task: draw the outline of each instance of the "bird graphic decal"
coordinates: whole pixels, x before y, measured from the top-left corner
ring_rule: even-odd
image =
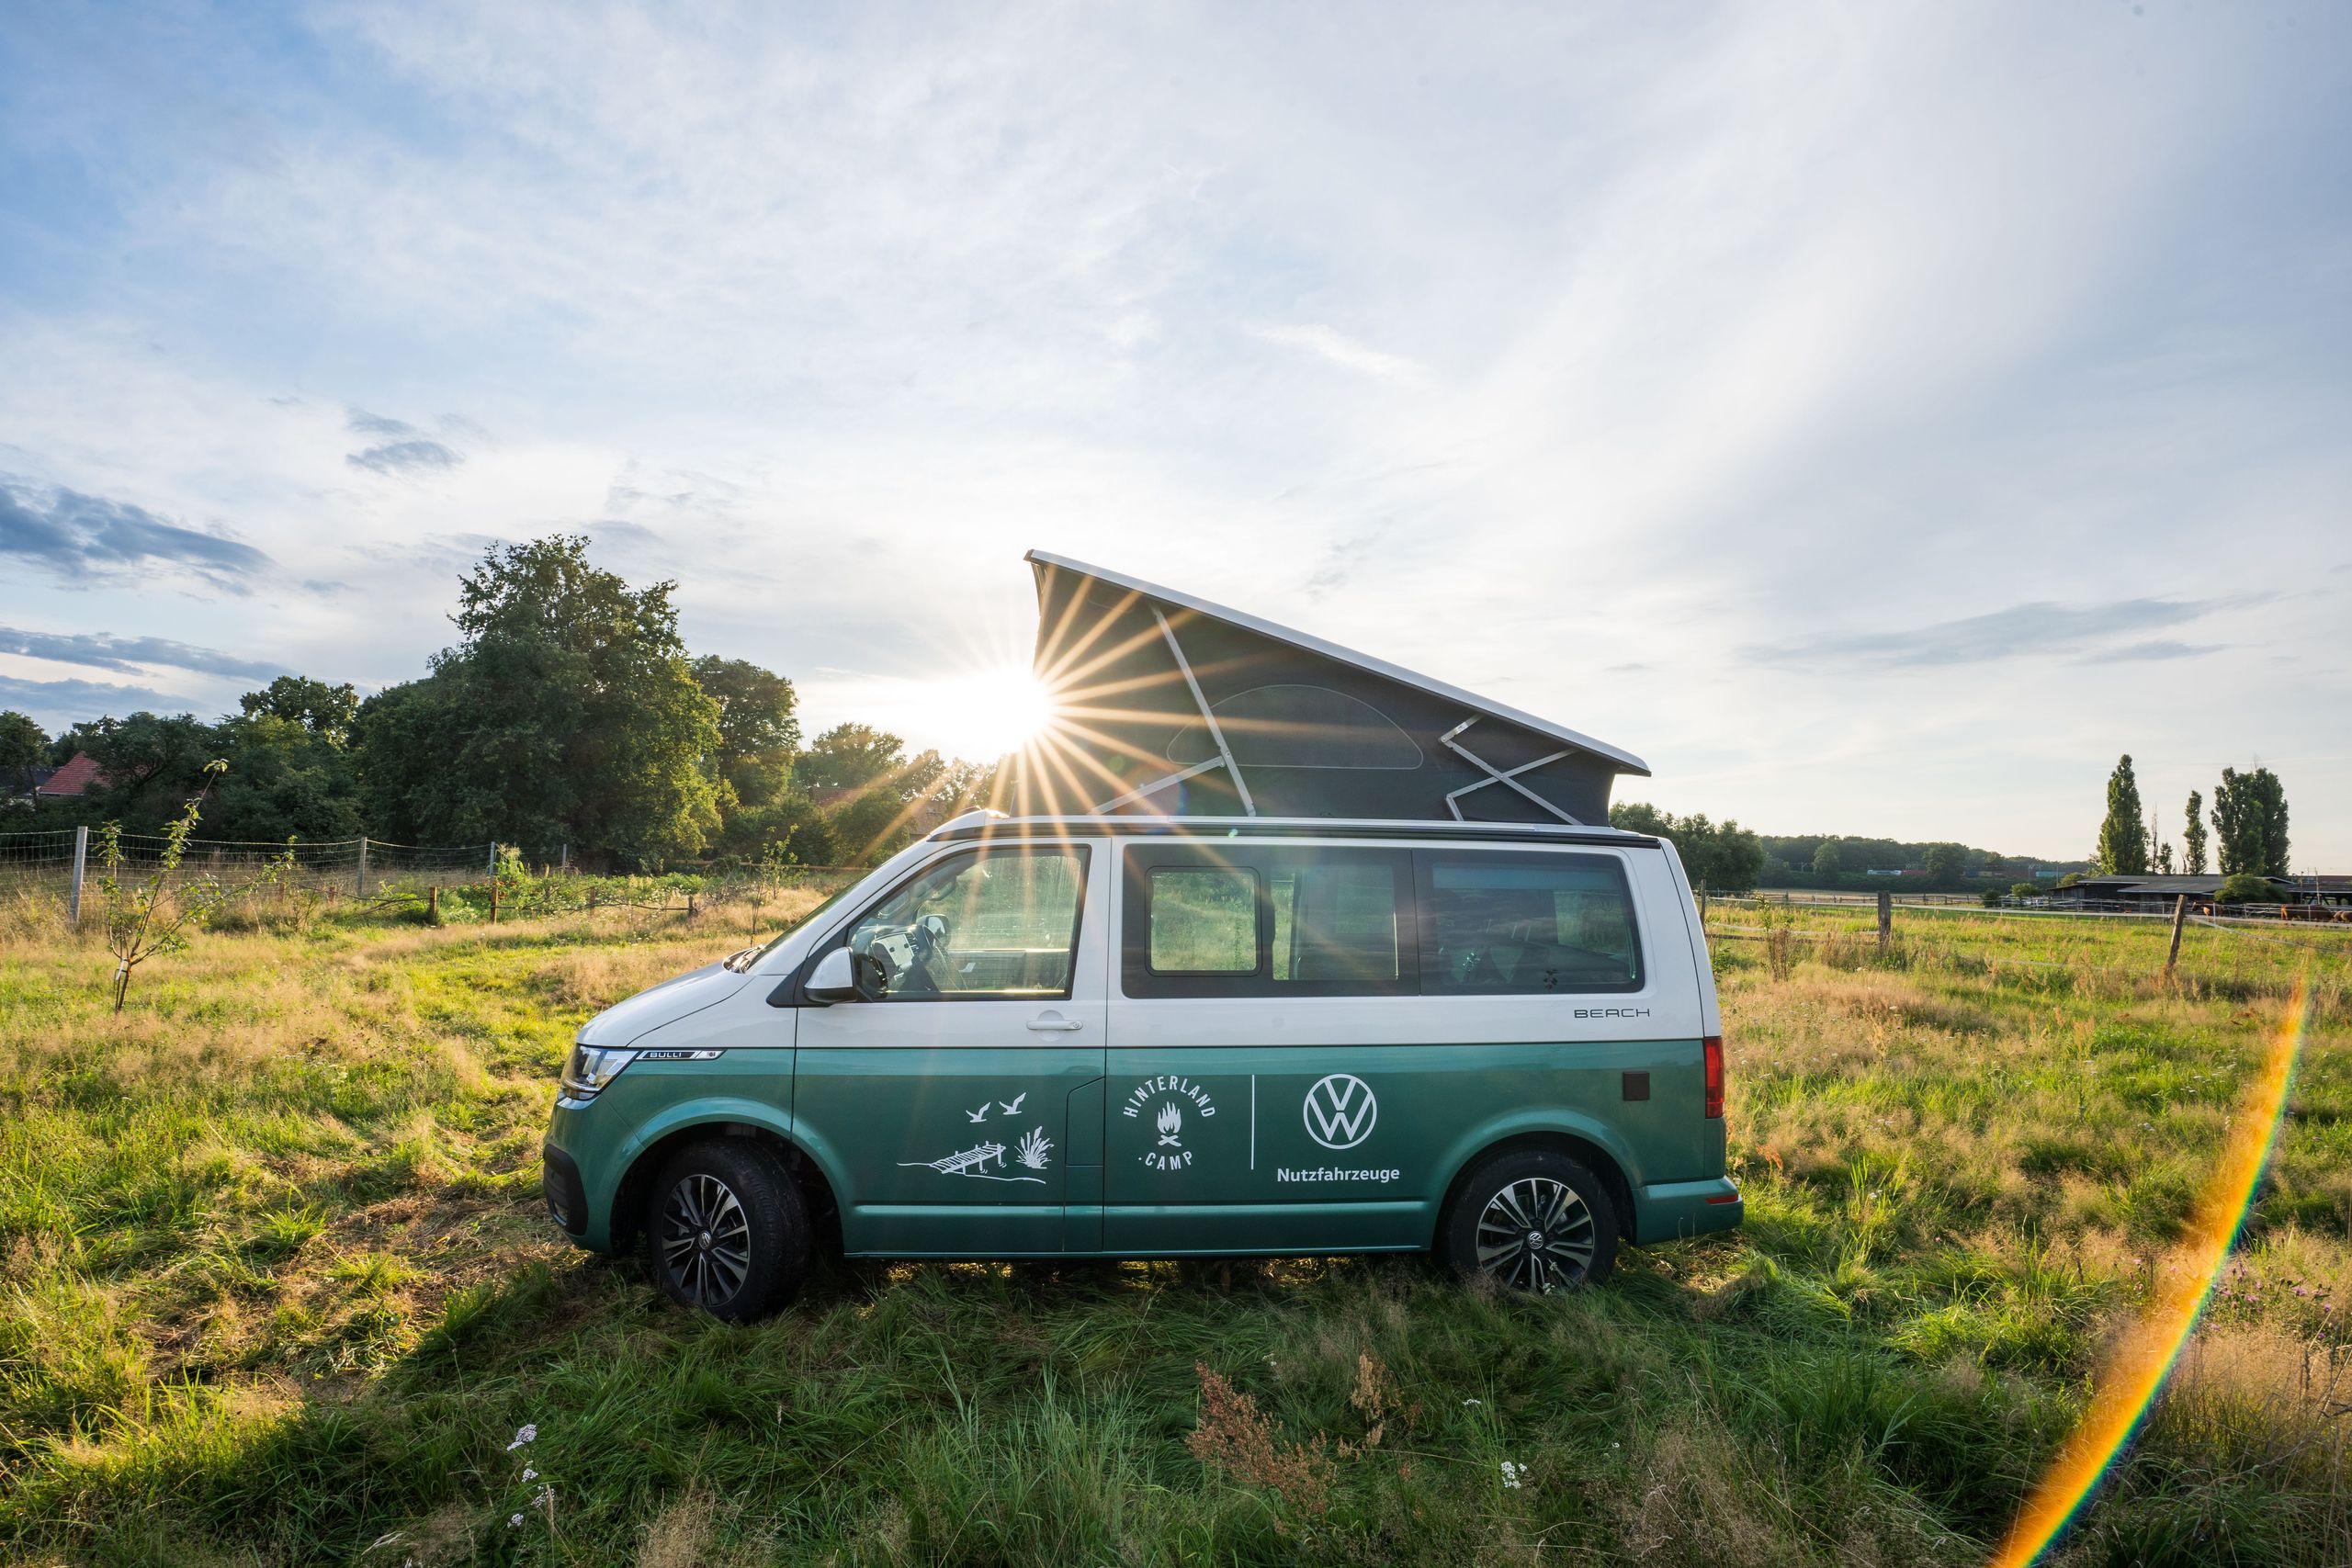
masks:
[[[968,1122],[974,1123],[981,1122],[986,1119],[991,1107],[990,1103],[985,1102],[978,1111],[966,1112]]]
[[[1026,1100],[1026,1091],[1024,1091],[1010,1103],[1000,1102],[1001,1109],[1008,1114],[1018,1114],[1022,1103]]]

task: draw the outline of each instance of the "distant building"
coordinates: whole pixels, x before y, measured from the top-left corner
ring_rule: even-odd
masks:
[[[85,752],[78,750],[69,761],[55,770],[35,770],[35,803],[80,797],[93,785],[104,785],[107,782],[94,760]]]
[[[2071,886],[2053,888],[2049,895],[2053,908],[2104,907],[2148,913],[2170,912],[2177,898],[2187,896],[2192,907],[2213,904],[2223,878],[2219,874],[2120,874],[2087,875]],[[2273,902],[2290,904],[2310,901],[2310,896],[2290,878],[2264,878],[2278,893]]]
[[[2352,875],[2315,874],[2290,878],[2305,899],[2338,907],[2352,906]]]

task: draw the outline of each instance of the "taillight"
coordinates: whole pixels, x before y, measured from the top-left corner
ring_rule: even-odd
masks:
[[[1720,1119],[1724,1113],[1724,1072],[1722,1037],[1707,1036],[1702,1041],[1704,1091],[1704,1116],[1709,1119]]]

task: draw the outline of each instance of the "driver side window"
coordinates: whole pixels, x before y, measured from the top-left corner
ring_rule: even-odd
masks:
[[[880,987],[880,1001],[1061,998],[1069,996],[1086,875],[1087,851],[1080,846],[977,851],[951,857],[918,874],[860,918],[847,940],[851,952],[875,961],[866,971]]]

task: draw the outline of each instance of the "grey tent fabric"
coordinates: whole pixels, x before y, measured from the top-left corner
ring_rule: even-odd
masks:
[[[1011,762],[997,800],[1018,814],[1216,815],[1597,825],[1605,823],[1611,788],[1618,773],[1648,774],[1640,758],[1572,730],[1295,631],[1105,569],[1032,551],[1041,615],[1034,667],[1057,697],[1059,718],[1050,734]]]

